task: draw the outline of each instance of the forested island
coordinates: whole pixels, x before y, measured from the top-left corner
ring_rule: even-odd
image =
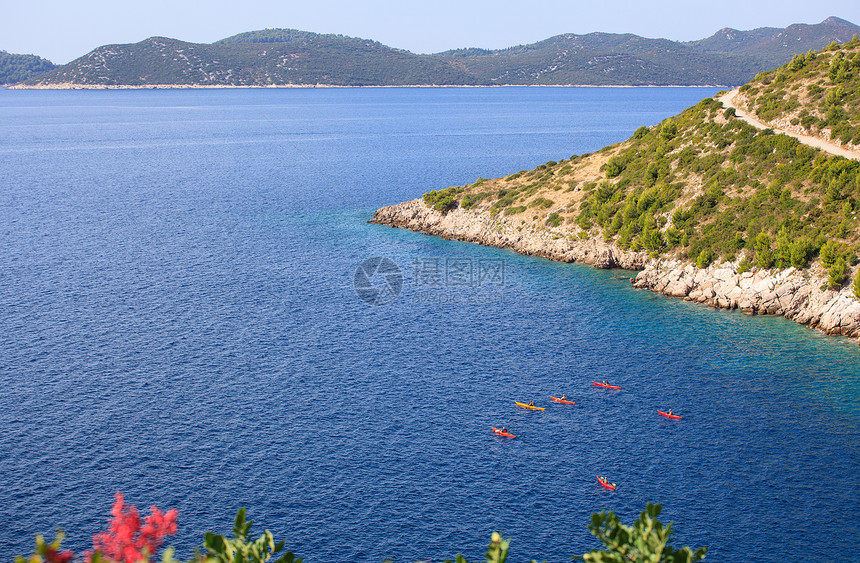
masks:
[[[743,84],[760,72],[787,62],[795,53],[824,47],[832,41],[847,42],[860,27],[833,16],[816,25],[794,24],[783,29],[769,27],[743,31],[726,28],[705,39],[688,42],[644,38],[633,34],[590,33],[585,35],[563,34],[536,43],[495,50],[464,48],[433,54],[417,54],[366,39],[285,29],[269,29],[238,34],[209,44],[191,43],[164,37],[153,37],[135,44],[105,45],[63,66],[24,80],[18,88],[234,87],[383,86],[408,86],[587,85],[598,86],[709,85],[731,86]]]

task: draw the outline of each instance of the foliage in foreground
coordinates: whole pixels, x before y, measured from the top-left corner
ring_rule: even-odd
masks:
[[[604,511],[593,514],[588,529],[604,544],[605,550],[594,550],[574,559],[600,563],[690,563],[704,559],[707,549],[703,547],[693,551],[688,547],[675,549],[669,545],[672,534],[672,522],[665,526],[657,519],[661,511],[661,505],[648,503],[646,509],[632,526],[621,524],[615,513]],[[143,526],[136,506],[125,505],[123,495],[117,492],[108,531],[93,535],[93,551],[83,552],[82,559],[87,563],[150,563],[167,536],[175,534],[177,511],[173,509],[163,512],[152,506],[151,514],[143,520]],[[266,530],[256,539],[251,538],[250,532],[253,522],[246,519],[246,509],[241,507],[235,518],[232,538],[209,532],[205,534],[202,551],[198,549],[189,563],[302,563],[291,551],[284,552],[284,540],[276,543],[271,532]],[[35,550],[28,558],[18,556],[15,563],[72,563],[80,559],[71,550],[62,550],[63,532],[58,532],[54,541],[47,544],[41,535],[37,536]],[[485,563],[506,563],[510,542],[494,531],[484,558]],[[167,548],[162,552],[161,563],[181,563],[173,557],[173,548]],[[445,563],[470,563],[460,554]]]
[[[594,550],[582,556],[583,561],[601,563],[657,562],[662,563],[689,563],[704,559],[708,548],[703,546],[694,551],[687,546],[677,549],[668,544],[672,537],[672,522],[665,526],[657,519],[661,511],[661,505],[648,503],[646,509],[632,526],[623,525],[614,513],[603,511],[592,515],[591,522],[588,528],[605,546],[606,550]]]

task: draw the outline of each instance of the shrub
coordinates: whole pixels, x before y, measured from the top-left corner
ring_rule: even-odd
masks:
[[[853,288],[852,286],[853,294],[860,300],[860,270],[859,268],[853,282]]]
[[[613,178],[619,176],[624,169],[624,162],[620,158],[616,157],[611,157],[604,166],[605,171],[607,178]]]
[[[742,274],[750,270],[752,266],[751,262],[747,256],[744,257],[739,264],[737,268],[737,273]]]
[[[457,202],[455,195],[459,193],[460,189],[453,187],[438,191],[434,190],[423,195],[423,200],[425,204],[441,212],[446,213],[457,206]]]
[[[699,268],[706,268],[713,260],[713,254],[711,250],[706,248],[702,250],[696,259],[696,266]]]
[[[554,201],[543,197],[538,197],[528,204],[528,207],[538,207],[544,209],[546,209],[554,205]]]
[[[757,266],[762,269],[768,269],[772,267],[774,260],[771,248],[771,239],[767,234],[762,232],[757,235],[755,239],[755,246]]]
[[[658,251],[667,245],[662,233],[658,230],[650,230],[646,233],[644,233],[644,244],[647,249],[651,251]]]
[[[828,286],[832,289],[838,289],[843,285],[848,275],[848,267],[847,263],[843,257],[839,256],[828,270]]]
[[[461,202],[461,207],[465,209],[469,209],[473,207],[483,199],[487,194],[485,193],[478,193],[476,194],[466,194],[463,198]]]
[[[550,214],[546,221],[546,224],[552,227],[557,227],[563,222],[563,218],[556,212],[552,212],[554,213]]]
[[[597,563],[658,562],[691,563],[704,559],[707,552],[707,546],[694,550],[685,546],[677,550],[668,544],[672,538],[672,522],[665,526],[657,519],[661,511],[661,505],[648,503],[645,511],[641,512],[638,520],[631,526],[621,524],[619,518],[612,512],[603,511],[598,514],[592,514],[591,523],[587,528],[606,546],[604,551],[593,550],[576,559]]]
[[[673,119],[669,119],[662,124],[660,128],[660,135],[662,139],[667,140],[671,140],[676,136],[678,132],[678,128],[676,123]]]
[[[507,208],[506,208],[504,212],[507,215],[511,215],[518,214],[523,212],[527,209],[526,206],[512,206]]]
[[[810,240],[806,237],[802,237],[791,242],[789,246],[790,252],[790,260],[791,266],[800,269],[805,268],[813,250],[813,246]]]
[[[572,558],[591,562],[624,563],[631,561],[694,562],[704,558],[708,547],[700,547],[694,551],[688,547],[676,549],[669,545],[673,535],[671,522],[665,526],[658,518],[662,505],[647,503],[646,508],[632,526],[623,525],[613,512],[593,513],[587,529],[604,544],[605,550],[593,550],[580,557],[576,556]],[[232,538],[208,532],[204,536],[203,551],[197,550],[189,563],[301,563],[302,559],[295,557],[291,551],[284,552],[284,541],[275,543],[273,534],[267,529],[256,540],[249,537],[253,522],[246,521],[246,508],[241,508],[235,517]],[[60,552],[63,533],[58,533],[55,541],[48,545],[40,535],[36,539],[36,549],[30,557],[16,557],[16,563],[73,563],[76,554],[68,550]],[[155,554],[154,543],[140,550],[130,549],[119,554],[97,551],[83,554],[87,563],[148,563]],[[484,558],[485,563],[506,563],[510,542],[494,531]],[[173,557],[173,548],[168,548],[162,555],[162,563],[181,563]],[[151,533],[163,540],[163,534],[149,527],[151,523],[148,516],[146,525],[139,530],[143,533]],[[469,563],[463,555],[459,554],[449,563]],[[119,522],[127,523],[124,516],[112,520],[112,528]],[[116,536],[115,540],[130,541],[134,536]],[[161,516],[171,515],[174,520],[177,511],[171,510]],[[130,531],[127,527],[121,529],[123,533]],[[118,509],[116,504],[112,513]]]
[[[205,554],[207,563],[301,563],[303,559],[297,559],[292,552],[287,551],[277,558],[273,559],[277,554],[283,550],[284,544],[283,540],[275,544],[273,535],[269,530],[265,530],[261,536],[254,540],[250,540],[250,529],[253,523],[246,520],[246,508],[240,508],[235,519],[232,540],[222,535],[206,532],[204,542]]]
[[[829,268],[829,267],[833,266],[840,254],[838,247],[833,241],[829,240],[821,247],[819,255],[822,265]]]

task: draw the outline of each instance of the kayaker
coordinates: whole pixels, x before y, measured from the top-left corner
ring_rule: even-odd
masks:
[[[561,398],[562,400],[566,400],[566,395],[563,394]]]
[[[672,409],[671,411],[670,409],[668,412],[669,415],[672,415],[673,413]]]
[[[529,406],[534,406],[534,404],[532,400],[531,399],[528,403]]]
[[[503,427],[502,429],[502,433],[506,433],[508,432],[506,428],[507,427]]]

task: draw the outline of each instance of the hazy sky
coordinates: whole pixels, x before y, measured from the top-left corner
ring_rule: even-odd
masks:
[[[589,0],[441,0],[414,2],[407,0],[213,0],[194,2],[179,0],[124,1],[120,0],[0,0],[0,49],[13,53],[36,54],[61,65],[107,43],[134,43],[152,36],[165,36],[187,41],[208,43],[241,32],[273,27],[292,28],[322,33],[336,33],[380,41],[389,46],[424,54],[462,47],[500,48],[534,42],[557,34],[601,31],[682,40],[701,39],[724,27],[746,30],[764,26],[783,27],[793,23],[817,23],[832,15],[860,24],[860,0],[698,0]]]

